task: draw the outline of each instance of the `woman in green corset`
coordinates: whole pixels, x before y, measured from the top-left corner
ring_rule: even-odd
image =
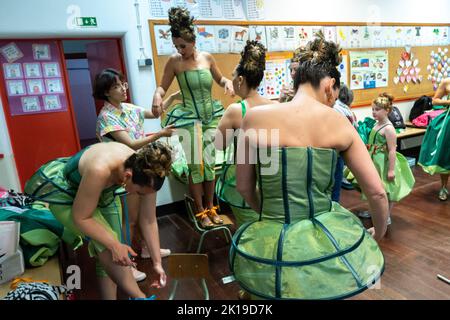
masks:
[[[257,219],[258,215],[245,202],[241,195],[236,191],[236,178],[235,174],[236,166],[235,156],[237,131],[241,126],[242,119],[244,118],[247,110],[256,106],[276,103],[271,100],[262,97],[258,93],[257,89],[263,78],[265,67],[265,54],[266,50],[263,45],[255,41],[247,41],[247,44],[241,54],[241,59],[233,73],[233,85],[235,93],[243,99],[240,102],[231,104],[226,110],[218,125],[215,140],[215,145],[218,150],[227,150],[222,173],[216,184],[216,193],[220,199],[229,204],[235,216],[238,225]]]
[[[122,186],[128,193],[141,195],[141,209],[139,221],[141,232],[153,259],[153,267],[157,277],[151,285],[158,288],[165,286],[166,276],[161,264],[159,237],[156,215],[156,192],[160,189],[171,166],[171,149],[160,142],[154,142],[136,151],[122,143],[110,142],[95,144],[82,150],[72,157],[53,160],[42,166],[26,183],[25,192],[32,197],[49,203],[49,208],[75,242],[71,244],[75,249],[82,245],[83,239],[89,240],[89,254],[97,258],[97,276],[99,280],[101,298],[111,300],[117,297],[117,286],[132,298],[145,298],[144,294],[139,288],[134,278],[130,267],[135,265],[129,257],[137,255],[129,246],[125,245],[121,235],[122,213],[119,195]]]
[[[424,171],[432,175],[436,173],[440,174],[441,180],[441,186],[438,197],[442,201],[447,201],[449,194],[447,187],[450,171],[450,101],[450,77],[441,82],[432,100],[434,105],[440,105],[445,106],[448,110],[435,118],[428,126],[422,145],[418,163],[421,165]],[[442,99],[444,96],[448,96],[446,100]]]
[[[217,207],[213,205],[215,180],[215,156],[213,140],[218,122],[224,111],[220,102],[212,99],[211,92],[213,80],[225,89],[225,94],[234,95],[233,88],[231,81],[223,76],[217,65],[213,56],[206,52],[197,51],[195,47],[195,37],[193,19],[190,15],[188,10],[178,7],[169,9],[169,23],[171,27],[172,41],[178,52],[170,57],[165,67],[161,83],[154,94],[152,111],[155,116],[159,116],[162,111],[163,98],[175,77],[177,79],[183,98],[183,102],[175,107],[168,114],[164,126],[174,124],[179,135],[183,137],[182,145],[187,158],[188,166],[186,174],[191,194],[195,201],[199,221],[206,228],[223,222],[216,211]]]
[[[330,108],[337,98],[341,76],[337,70],[340,60],[338,45],[325,41],[323,35],[308,44],[306,50],[302,53],[294,85],[296,93],[292,101],[275,105],[258,106],[249,110],[243,120],[237,155],[237,188],[247,202],[259,215],[259,219],[242,225],[235,233],[230,251],[230,266],[241,287],[257,298],[272,299],[323,299],[344,298],[360,293],[379,279],[384,269],[384,258],[375,240],[381,239],[385,233],[388,208],[387,196],[377,172],[363,143],[350,123]],[[338,153],[342,156],[349,167],[361,183],[361,187],[367,195],[372,212],[373,228],[366,230],[358,218],[330,198]]]

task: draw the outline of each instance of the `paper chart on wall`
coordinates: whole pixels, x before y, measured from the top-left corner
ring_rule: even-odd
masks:
[[[223,18],[228,19],[245,19],[243,4],[242,0],[224,0],[222,1],[223,7]]]
[[[231,42],[232,27],[230,26],[215,26],[215,30],[216,48],[218,53],[227,53],[231,52],[231,46],[232,40]]]
[[[232,40],[231,47],[231,51],[235,53],[240,53],[244,48],[248,39],[249,34],[248,36],[249,31],[247,27],[245,27],[234,26],[232,27],[231,42]]]
[[[263,44],[267,50],[266,26],[250,26],[249,29],[249,40],[255,40],[260,43]]]
[[[267,26],[266,29],[267,40],[268,50],[269,51],[271,52],[284,51],[284,45],[282,35],[282,27],[280,26]]]
[[[200,16],[202,18],[222,18],[223,14],[223,10],[221,2],[221,0],[199,0],[199,4]]]
[[[345,52],[341,54],[342,60],[338,67],[338,71],[339,71],[341,75],[340,82],[348,86],[349,86],[348,75],[348,54],[349,53]]]
[[[350,51],[350,88],[354,90],[357,89],[364,89],[384,87],[388,85],[388,50],[380,50],[378,51]]]
[[[264,74],[264,97],[271,99],[275,99],[280,97],[282,86],[287,86],[288,82],[287,75],[288,77],[287,66],[287,60],[270,60],[266,62],[266,68]]]
[[[318,27],[319,29],[321,27],[303,26],[296,26],[296,32],[295,30],[296,36],[296,43],[295,48],[297,48],[301,46],[304,47],[310,41],[314,39],[314,32],[318,31]]]
[[[215,38],[215,27],[210,25],[197,25],[196,27],[195,25],[196,37],[196,45],[200,51],[205,51],[210,53],[214,53],[218,52],[217,49]]]
[[[336,33],[336,27],[331,27],[327,26],[323,28],[323,30],[324,36],[326,41],[331,41],[336,43],[337,42]]]
[[[247,19],[250,20],[263,20],[265,15],[264,13],[265,9],[265,0],[247,0],[246,3]]]
[[[168,16],[168,11],[173,5],[172,0],[149,0],[150,15],[155,18],[167,18]]]
[[[176,52],[172,42],[171,34],[170,30],[170,26],[164,25],[155,25],[154,28],[155,42],[157,50],[157,54],[160,55],[170,55]]]
[[[382,27],[380,26],[369,26],[368,29],[370,36],[370,41],[371,45],[369,45],[373,48],[377,48],[384,47],[384,32]]]

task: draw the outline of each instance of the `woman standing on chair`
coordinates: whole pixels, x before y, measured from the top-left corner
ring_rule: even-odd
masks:
[[[450,104],[450,78],[446,78],[440,84],[432,100],[433,105],[441,105],[446,107],[447,111],[441,114],[431,121],[427,128],[421,148],[418,164],[422,167],[425,172],[432,175],[436,173],[440,174],[441,182],[441,187],[438,196],[441,201],[446,201],[449,196],[449,192],[447,186],[450,173]],[[447,96],[447,100],[441,99],[445,96]]]
[[[238,149],[237,188],[249,205],[260,215],[258,220],[243,225],[235,232],[230,252],[230,266],[241,287],[251,294],[264,299],[331,299],[344,298],[360,293],[378,280],[384,270],[384,258],[375,240],[380,240],[385,233],[388,207],[386,193],[376,170],[363,143],[349,121],[330,108],[336,100],[340,83],[340,75],[337,68],[340,62],[339,49],[336,43],[325,41],[323,35],[310,43],[300,58],[294,86],[296,93],[292,101],[275,105],[265,105],[250,109],[243,120]],[[367,231],[355,215],[330,199],[338,153],[342,155],[346,163],[359,180],[368,197],[373,216],[374,227]]]
[[[104,101],[104,105],[99,113],[96,124],[96,132],[98,140],[104,142],[116,141],[124,144],[135,150],[137,150],[151,142],[155,141],[162,137],[170,137],[175,129],[169,126],[154,134],[146,136],[144,130],[144,119],[151,119],[155,118],[151,111],[126,102],[128,85],[123,74],[114,69],[106,69],[96,75],[93,87],[93,94],[94,98]],[[134,238],[140,210],[141,196],[137,194],[130,194],[126,196],[126,201],[128,208],[129,227],[131,246]],[[146,274],[132,267],[133,275],[137,281],[141,281],[146,278]],[[141,246],[141,258],[151,258],[144,241],[139,241]],[[164,257],[170,254],[170,249],[161,249],[161,256]],[[168,105],[178,96],[172,95],[167,102]]]
[[[224,163],[223,172],[216,185],[216,193],[221,200],[229,204],[235,216],[238,227],[246,222],[254,220],[258,218],[258,214],[250,208],[236,189],[236,160],[235,156],[236,150],[236,137],[235,133],[241,126],[242,121],[246,114],[247,110],[260,105],[265,105],[277,103],[269,99],[264,98],[258,93],[257,89],[263,79],[265,67],[265,54],[266,50],[264,46],[256,41],[248,41],[245,47],[241,54],[241,60],[234,71],[232,80],[235,93],[243,99],[240,102],[231,104],[226,110],[218,125],[215,141],[215,145],[218,150],[223,150],[227,149],[227,153],[225,157],[227,163]]]
[[[231,81],[223,76],[217,65],[213,56],[206,52],[197,51],[195,44],[195,36],[193,20],[188,10],[178,7],[169,9],[169,23],[171,27],[172,41],[178,52],[170,57],[165,67],[161,82],[154,95],[152,113],[158,117],[162,111],[163,98],[175,77],[177,79],[183,98],[183,102],[172,109],[167,116],[166,121],[168,125],[174,124],[180,133],[185,130],[190,141],[183,143],[183,148],[188,160],[188,181],[190,193],[195,200],[196,208],[196,214],[203,227],[211,227],[215,224],[222,224],[223,222],[217,212],[217,208],[213,205],[215,181],[215,156],[213,140],[218,122],[223,113],[223,108],[220,102],[212,99],[211,92],[213,80],[225,89],[226,94],[234,95],[233,88]]]

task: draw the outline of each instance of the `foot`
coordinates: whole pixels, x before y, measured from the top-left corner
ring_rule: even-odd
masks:
[[[212,208],[208,209],[207,208],[207,213],[209,217],[210,218],[211,218],[214,224],[223,224],[224,222],[222,218],[221,218],[217,212],[217,209],[220,207],[218,206],[213,206]]]
[[[145,280],[147,276],[145,273],[140,271],[133,267],[131,267],[132,272],[134,279],[138,282]]]
[[[211,221],[208,216],[208,209],[205,210],[195,215],[202,228],[206,228],[205,229],[214,227],[214,225]]]
[[[439,192],[439,200],[444,201],[446,201],[448,199],[449,191],[445,188],[441,188],[441,190]]]
[[[369,211],[361,211],[357,213],[358,216],[362,218],[371,218],[371,215]]]
[[[151,258],[151,256],[148,249],[146,245],[142,245],[141,256],[141,258],[146,259]],[[162,259],[163,258],[168,256],[171,254],[171,250],[169,249],[160,249],[160,254]]]

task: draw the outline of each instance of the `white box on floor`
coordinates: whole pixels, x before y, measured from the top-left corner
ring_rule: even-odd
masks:
[[[6,255],[0,258],[0,284],[6,283],[12,280],[16,277],[22,275],[25,271],[24,260],[23,255],[21,250],[17,250],[15,253]]]

